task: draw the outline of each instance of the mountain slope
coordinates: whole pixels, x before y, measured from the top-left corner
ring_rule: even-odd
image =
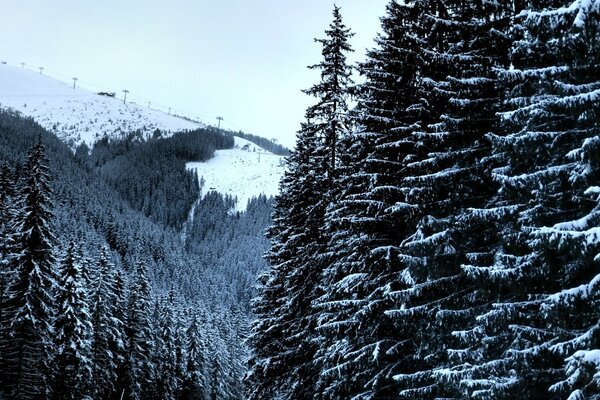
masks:
[[[206,162],[188,162],[186,168],[196,171],[201,182],[202,197],[210,191],[214,191],[237,198],[236,211],[242,211],[246,209],[248,200],[261,194],[268,196],[275,196],[279,191],[278,185],[284,170],[284,157],[273,154],[245,139],[234,137],[235,143],[233,149],[217,150],[214,157]]]
[[[105,136],[113,139],[122,138],[130,133],[138,131],[145,137],[150,137],[158,128],[165,137],[177,131],[190,130],[197,130],[204,125],[131,103],[125,103],[117,98],[98,94],[82,88],[74,88],[65,83],[29,70],[8,65],[0,64],[0,108],[10,109],[32,118],[43,127],[74,148],[84,142],[90,147]],[[216,151],[214,157],[206,162],[188,162],[187,169],[196,170],[202,183],[202,197],[211,190],[238,198],[236,211],[245,211],[249,199],[260,195],[273,196],[278,193],[278,184],[283,171],[283,157],[276,155],[245,139],[235,137],[234,149]]]
[[[32,71],[2,64],[0,68],[0,107],[15,110],[26,116],[31,117],[43,127],[56,135],[72,147],[84,142],[90,146],[95,142],[105,136],[112,137],[119,137],[124,134],[140,130],[145,136],[151,135],[157,128],[164,133],[196,129],[204,125],[131,103],[125,103],[120,99],[95,93],[79,87],[75,89],[67,84]]]

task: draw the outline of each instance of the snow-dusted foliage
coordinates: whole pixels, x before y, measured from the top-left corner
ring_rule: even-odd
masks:
[[[127,318],[127,340],[128,346],[126,350],[126,358],[127,374],[129,390],[128,396],[133,399],[143,399],[146,387],[150,384],[155,375],[154,365],[151,361],[153,350],[153,343],[151,335],[151,290],[147,275],[147,267],[144,262],[139,261],[135,266],[135,277],[129,289],[129,296]]]
[[[90,398],[92,389],[91,385],[92,369],[92,326],[87,297],[88,292],[82,271],[81,261],[77,258],[75,243],[70,243],[60,265],[59,272],[59,292],[57,298],[57,316],[54,322],[56,351],[53,363],[55,372],[53,396],[63,399],[85,399]]]
[[[28,160],[25,166],[26,173],[20,195],[18,196],[10,230],[11,244],[6,258],[8,264],[3,272],[7,283],[5,289],[2,307],[2,340],[4,391],[10,396],[22,399],[41,399],[50,394],[50,366],[54,352],[54,327],[53,323],[56,313],[56,277],[55,248],[56,240],[51,226],[52,206],[49,171],[45,163],[45,149],[40,140],[29,153]]]
[[[280,398],[313,398],[318,395],[314,384],[318,376],[318,368],[312,359],[318,347],[314,337],[318,313],[310,306],[317,296],[321,262],[320,255],[326,241],[323,228],[325,208],[330,200],[329,196],[335,183],[342,148],[340,141],[349,129],[348,100],[351,81],[351,70],[346,61],[346,53],[351,50],[347,40],[353,35],[343,23],[338,6],[333,8],[333,20],[326,32],[326,38],[317,40],[322,46],[323,61],[308,68],[321,71],[321,81],[304,92],[317,98],[317,103],[306,110],[306,121],[298,133],[296,149],[288,158],[287,169],[280,183],[281,193],[276,199],[273,223],[267,234],[272,244],[266,258],[273,267],[261,276],[258,296],[254,302],[253,309],[257,316],[250,340],[254,350],[250,362],[250,370],[246,379],[249,388],[248,395],[250,399]]]
[[[93,332],[92,352],[93,360],[92,388],[95,396],[105,397],[114,391],[117,378],[117,371],[124,361],[125,338],[123,334],[124,314],[123,304],[117,291],[117,273],[116,266],[110,261],[107,249],[102,248],[95,265],[96,273],[90,301],[91,319],[94,327]]]
[[[546,1],[530,9],[522,10],[515,18],[515,41],[512,53],[512,67],[500,73],[508,92],[500,130],[491,136],[495,156],[502,160],[491,176],[502,186],[492,207],[510,208],[510,212],[499,216],[502,240],[493,263],[483,268],[466,267],[466,272],[480,280],[489,281],[494,305],[476,318],[484,347],[483,362],[477,368],[486,379],[479,389],[480,396],[500,395],[530,398],[547,398],[549,390],[559,396],[587,396],[599,390],[581,352],[598,348],[598,320],[599,300],[596,281],[598,275],[596,230],[598,205],[595,190],[600,178],[598,166],[599,105],[598,98],[600,63],[598,1]]]
[[[324,195],[323,236],[305,236],[314,220],[290,218],[301,197],[290,189],[306,188],[300,193],[313,193],[304,186],[315,169],[312,158],[291,158],[295,163],[284,178],[275,229],[280,233],[270,255],[301,255],[310,260],[311,272],[319,273],[317,291],[290,291],[290,283],[299,278],[313,286],[314,277],[305,273],[305,264],[277,263],[261,277],[261,295],[255,303],[262,340],[251,343],[257,353],[269,349],[251,371],[257,376],[247,382],[274,382],[274,387],[301,387],[303,392],[266,391],[271,398],[374,399],[598,399],[600,331],[599,219],[600,201],[599,149],[600,5],[594,0],[492,1],[392,0],[375,45],[360,68],[367,81],[358,87],[358,105],[353,114],[356,129],[341,140],[343,151],[338,158],[335,182]],[[298,306],[317,323],[301,325],[283,315]],[[295,154],[319,147],[302,135]],[[302,366],[309,364],[318,379],[304,379]],[[306,330],[288,340],[289,325]],[[300,349],[307,358],[297,359],[286,356]],[[295,293],[302,293],[310,302],[299,303]],[[258,393],[266,388],[255,384],[249,392]],[[281,367],[296,374],[277,375]],[[307,345],[297,338],[312,338]]]
[[[321,280],[322,294],[314,306],[320,311],[318,327],[321,345],[317,355],[322,368],[318,389],[327,399],[348,398],[377,398],[392,395],[392,376],[408,365],[408,350],[413,346],[410,324],[395,330],[391,320],[384,313],[390,306],[384,291],[406,287],[405,282],[395,279],[401,275],[402,267],[398,262],[398,245],[408,232],[413,221],[410,207],[402,207],[403,195],[397,190],[403,159],[408,156],[403,149],[410,149],[411,143],[407,134],[417,121],[418,111],[408,109],[413,102],[418,102],[419,94],[411,91],[416,85],[419,39],[411,33],[411,28],[418,18],[418,10],[392,1],[388,7],[388,15],[382,19],[383,33],[377,37],[378,48],[369,51],[366,62],[359,67],[367,79],[359,88],[358,108],[354,114],[360,124],[359,130],[346,138],[347,155],[342,160],[339,182],[339,200],[329,206],[326,215],[328,234],[327,260]],[[386,210],[398,205],[398,212],[393,216]]]

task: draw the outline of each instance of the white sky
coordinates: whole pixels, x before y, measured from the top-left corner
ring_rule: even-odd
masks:
[[[218,114],[223,117],[222,127],[252,133],[269,138],[276,138],[285,145],[292,146],[305,109],[315,101],[300,92],[318,81],[318,72],[308,70],[306,66],[321,61],[321,48],[312,38],[322,38],[332,19],[333,0],[34,0],[2,0],[3,21],[0,25],[0,59],[14,65],[25,62],[27,68],[36,69],[43,65],[45,74],[67,80],[77,77],[81,86],[94,90],[116,91],[120,97],[124,88],[130,91],[129,98],[146,105],[149,100],[153,107],[176,110],[215,125]],[[366,48],[371,48],[388,0],[337,0],[345,22],[356,34],[351,42],[355,50],[352,61],[362,61]]]

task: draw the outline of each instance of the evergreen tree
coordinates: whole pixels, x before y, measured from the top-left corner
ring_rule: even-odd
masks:
[[[77,250],[73,242],[71,242],[61,263],[59,289],[57,300],[58,304],[57,317],[55,323],[55,337],[56,353],[53,365],[55,369],[54,396],[61,399],[81,399],[90,398],[92,388],[90,384],[92,376],[92,355],[91,348],[92,330],[91,317],[86,297],[87,289],[82,273],[80,262],[76,254]]]
[[[167,299],[163,299],[157,306],[158,311],[158,319],[157,340],[155,346],[155,350],[157,371],[156,376],[157,380],[156,384],[157,398],[162,399],[174,399],[177,393],[177,389],[181,386],[180,378],[177,374],[177,353],[176,344],[177,326],[175,322],[174,315],[175,300],[172,289]]]
[[[338,165],[338,153],[340,149],[339,142],[351,126],[347,103],[350,89],[353,85],[352,76],[352,68],[347,64],[346,53],[353,51],[348,41],[354,34],[343,23],[339,7],[334,6],[333,13],[333,19],[329,29],[325,31],[327,38],[314,40],[322,45],[322,52],[323,60],[317,64],[312,65],[307,68],[319,70],[321,74],[321,81],[303,92],[318,99],[317,103],[306,110],[306,118],[319,139],[319,144],[322,149],[316,149],[317,153],[322,153],[324,158],[322,167],[327,171],[327,177],[331,179],[335,176],[335,172]]]
[[[192,313],[190,324],[186,331],[187,360],[185,377],[183,382],[182,391],[182,398],[187,399],[207,399],[209,391],[207,372],[208,368],[208,362],[207,347],[204,340],[196,313]]]
[[[130,348],[131,340],[130,336],[131,332],[128,325],[129,318],[128,307],[129,294],[127,286],[126,275],[122,268],[117,268],[115,276],[114,285],[115,299],[114,318],[119,321],[123,321],[123,329],[121,333],[123,349],[122,358],[118,358],[118,363],[116,369],[117,380],[115,381],[116,393],[120,396],[124,396],[129,390],[130,381],[129,376]]]
[[[94,363],[92,380],[95,397],[106,398],[115,392],[115,383],[118,377],[117,372],[119,366],[123,363],[125,346],[124,339],[124,327],[122,319],[122,314],[118,313],[119,301],[116,285],[116,268],[108,258],[108,252],[106,248],[102,248],[97,262],[97,280],[94,295],[91,300],[93,331],[93,340],[92,351]]]
[[[412,324],[419,337],[411,351],[415,367],[395,377],[401,396],[408,398],[419,398],[472,396],[473,387],[461,387],[456,376],[478,362],[478,354],[471,351],[472,343],[460,343],[460,333],[471,329],[476,315],[491,302],[463,271],[461,265],[469,263],[485,263],[492,259],[498,239],[494,224],[478,218],[470,210],[487,205],[495,195],[497,188],[489,172],[497,164],[485,135],[498,129],[502,93],[495,70],[508,67],[508,22],[513,12],[510,2],[470,2],[439,1],[428,3],[416,28],[426,33],[420,51],[418,91],[429,95],[416,129],[410,135],[415,149],[420,149],[403,168],[398,189],[405,194],[404,200],[418,218],[412,232],[402,243],[399,256],[406,268],[401,272],[410,285],[385,294],[394,302],[394,308],[385,312],[399,325]]]
[[[319,301],[324,312],[320,328],[324,339],[321,355],[326,366],[322,380],[323,390],[330,399],[360,394],[366,398],[425,398],[457,395],[457,388],[449,382],[446,372],[451,365],[446,347],[453,346],[451,333],[466,324],[473,307],[473,292],[460,268],[466,254],[481,253],[488,236],[472,237],[473,225],[465,211],[476,204],[482,204],[494,192],[486,173],[489,168],[489,148],[484,137],[494,126],[501,97],[492,69],[506,60],[506,24],[508,11],[505,5],[494,2],[479,3],[419,0],[404,2],[391,2],[382,21],[383,33],[377,40],[378,48],[371,51],[361,69],[368,81],[360,87],[357,114],[360,126],[350,153],[342,200],[328,211],[331,262],[323,275],[324,294]],[[452,363],[469,362],[458,357]],[[351,378],[355,385],[345,384]]]
[[[494,152],[502,163],[493,172],[500,185],[499,197],[481,212],[493,215],[497,221],[502,239],[492,264],[466,267],[466,271],[490,291],[494,306],[480,314],[473,330],[481,344],[481,361],[472,378],[477,379],[477,392],[480,397],[544,399],[554,396],[571,399],[598,398],[598,363],[593,361],[599,347],[598,242],[596,234],[597,214],[599,111],[599,3],[595,1],[546,1],[525,3],[527,8],[515,18],[515,41],[512,53],[512,67],[502,72],[508,95],[500,132],[491,136]]]
[[[229,399],[233,398],[227,384],[227,377],[225,373],[226,367],[224,364],[224,360],[220,357],[222,354],[214,354],[209,364],[208,384],[209,392],[209,400]],[[222,346],[223,342],[217,344]]]
[[[414,369],[414,360],[409,358],[417,336],[412,323],[396,323],[385,313],[394,306],[385,293],[407,287],[412,283],[402,272],[405,267],[399,258],[399,245],[412,231],[419,210],[406,202],[406,194],[399,189],[404,167],[422,150],[415,147],[411,135],[423,118],[423,103],[428,96],[418,90],[422,47],[427,30],[419,28],[423,11],[428,6],[424,0],[408,4],[391,1],[387,8],[387,15],[381,19],[383,33],[376,38],[377,47],[367,53],[367,61],[359,67],[367,82],[359,86],[356,116],[359,125],[356,133],[349,138],[348,154],[342,165],[340,200],[327,209],[326,219],[329,236],[327,266],[323,271],[321,283],[323,293],[316,305],[321,311],[319,328],[321,344],[318,355],[323,367],[318,388],[326,399],[351,398],[396,398],[399,393],[392,376]]]
[[[53,319],[56,312],[55,300],[56,282],[54,248],[55,239],[52,230],[51,192],[48,169],[45,164],[44,146],[39,140],[29,153],[23,186],[19,202],[20,211],[12,228],[15,235],[15,245],[9,267],[10,278],[7,286],[3,325],[8,333],[3,337],[2,350],[4,355],[6,391],[11,397],[22,399],[42,399],[50,395],[50,373],[49,366],[54,352],[53,337]]]
[[[273,224],[268,233],[272,246],[266,257],[273,268],[261,278],[262,285],[253,306],[258,318],[253,328],[251,343],[255,352],[251,361],[251,369],[247,379],[251,388],[249,395],[251,399],[272,398],[282,397],[286,398],[311,399],[317,396],[315,384],[319,372],[314,362],[316,315],[311,303],[317,296],[316,289],[320,274],[320,268],[316,260],[324,245],[323,225],[325,208],[328,202],[328,193],[333,189],[334,179],[339,162],[340,140],[346,133],[350,125],[347,113],[347,101],[351,84],[350,73],[345,54],[351,50],[348,40],[352,35],[342,22],[339,8],[334,6],[332,23],[326,33],[327,39],[317,39],[323,46],[323,61],[308,68],[321,70],[321,81],[304,92],[317,98],[317,103],[306,111],[306,120],[298,134],[296,149],[288,159],[288,168],[280,185],[281,192],[276,201]]]
[[[152,339],[152,328],[150,312],[151,308],[151,290],[147,275],[147,268],[144,262],[138,261],[135,266],[133,282],[129,291],[128,314],[128,344],[126,360],[127,368],[128,387],[127,390],[131,398],[136,400],[144,398],[147,388],[152,382],[155,373],[152,361],[153,346]]]
[[[6,338],[8,333],[4,314],[6,305],[5,300],[6,288],[9,277],[9,271],[10,261],[14,246],[14,236],[11,227],[14,225],[13,220],[17,211],[14,207],[16,192],[13,180],[13,173],[7,164],[3,164],[0,168],[0,343],[6,343]],[[6,367],[4,361],[4,352],[0,350],[0,387],[5,387],[4,378]]]

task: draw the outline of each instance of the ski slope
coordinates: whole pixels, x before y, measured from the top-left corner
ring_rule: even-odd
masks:
[[[196,129],[204,125],[132,103],[124,104],[123,100],[115,97],[103,96],[82,88],[73,89],[73,86],[33,71],[5,64],[0,64],[0,107],[17,111],[25,116],[31,117],[47,130],[55,134],[73,148],[83,142],[90,146],[104,136],[115,137],[140,130],[145,137],[151,135],[157,128],[167,135],[176,131]]]
[[[204,125],[131,103],[124,104],[122,99],[99,95],[83,88],[73,89],[73,86],[30,70],[18,68],[10,65],[0,64],[0,108],[11,109],[31,118],[74,148],[83,142],[92,147],[95,142],[105,136],[116,138],[138,130],[149,136],[158,128],[166,136],[177,131],[200,128]],[[238,198],[236,211],[246,210],[248,200],[261,194],[274,197],[278,192],[279,181],[283,173],[283,157],[275,155],[244,139],[235,136],[235,145],[233,149],[216,151],[214,157],[206,162],[189,162],[186,168],[197,170],[203,195],[212,190]]]
[[[202,197],[212,190],[225,194],[237,197],[236,211],[246,211],[248,200],[261,194],[274,197],[279,191],[279,182],[284,170],[284,157],[273,154],[246,140],[235,136],[235,144],[233,149],[217,150],[214,157],[206,162],[191,162],[186,165],[189,170],[195,170],[200,181]]]

